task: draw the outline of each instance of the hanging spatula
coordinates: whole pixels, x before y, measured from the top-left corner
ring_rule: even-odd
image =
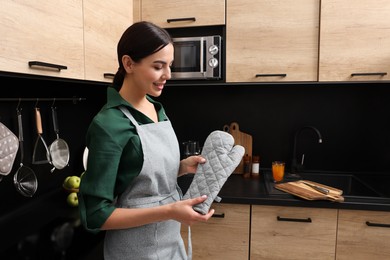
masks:
[[[42,135],[43,133],[41,116],[39,107],[35,107],[35,114],[36,126],[37,136],[34,147],[32,159],[32,163],[35,164],[43,164],[50,163],[50,153],[47,145]],[[45,152],[45,155],[41,155],[44,154]]]

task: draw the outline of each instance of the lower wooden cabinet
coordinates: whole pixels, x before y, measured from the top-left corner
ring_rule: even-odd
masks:
[[[202,260],[206,259],[221,260],[235,260],[248,259],[249,251],[250,208],[250,205],[214,203],[212,207],[216,210],[214,216],[205,223],[198,223],[191,226],[193,260]],[[182,235],[187,247],[188,235],[188,226],[182,226]]]
[[[269,259],[294,259],[298,260],[305,259],[319,259],[323,260],[330,259],[335,259],[337,220],[337,209],[307,208],[291,207],[252,205],[250,260]]]
[[[347,210],[339,210],[337,242],[336,259],[351,259],[355,260],[378,259],[390,259],[390,249],[389,245],[390,241],[390,212],[367,211]]]
[[[390,259],[390,212],[297,207],[235,204],[214,203],[212,207],[217,210],[215,214],[207,223],[197,223],[191,227],[193,260],[214,259],[212,260],[260,260],[264,259],[271,260],[275,259],[282,260],[294,259],[345,260]],[[182,226],[182,238],[188,246],[188,227]]]

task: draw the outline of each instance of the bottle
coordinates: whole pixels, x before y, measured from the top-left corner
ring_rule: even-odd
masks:
[[[243,177],[245,178],[249,178],[251,174],[251,156],[250,156],[247,154],[246,154],[243,159],[243,164],[244,168]]]
[[[256,156],[253,156],[252,160],[252,164],[251,177],[255,178],[259,178],[260,172],[260,157],[258,155],[254,155]]]

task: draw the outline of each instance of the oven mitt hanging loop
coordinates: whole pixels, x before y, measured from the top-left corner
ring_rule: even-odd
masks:
[[[215,130],[207,138],[204,144],[201,154],[207,161],[203,164],[199,164],[193,179],[186,193],[182,198],[185,199],[195,198],[203,195],[207,195],[207,199],[203,202],[194,206],[194,210],[202,214],[207,214],[214,200],[215,201],[219,202],[220,198],[217,196],[223,185],[239,164],[245,152],[244,146],[238,145],[234,145],[234,139],[232,135],[224,131]]]

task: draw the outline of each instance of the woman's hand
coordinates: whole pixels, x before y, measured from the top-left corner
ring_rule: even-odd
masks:
[[[188,173],[195,173],[198,165],[200,163],[202,164],[206,162],[206,159],[201,156],[191,156],[187,158],[180,161],[180,166],[178,176],[181,176]]]
[[[185,225],[191,225],[196,223],[197,222],[205,222],[214,214],[215,210],[211,209],[206,215],[196,212],[193,208],[194,205],[201,203],[207,199],[207,195],[203,195],[203,196],[191,199],[190,199],[179,201],[168,205],[171,207],[171,214],[172,214],[171,218]]]

